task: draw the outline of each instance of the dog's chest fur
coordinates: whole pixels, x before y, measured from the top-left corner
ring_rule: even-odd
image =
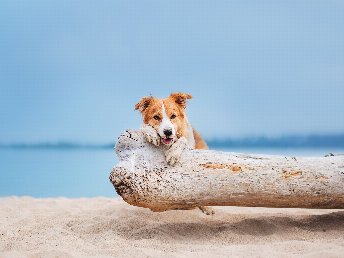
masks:
[[[185,136],[190,147],[193,149],[195,148],[195,140],[192,126],[191,125],[186,118],[187,124],[187,134]]]

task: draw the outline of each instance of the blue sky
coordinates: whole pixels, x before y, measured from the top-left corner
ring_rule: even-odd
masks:
[[[141,122],[139,114],[134,111],[134,104],[142,97],[150,94],[162,97],[173,91],[185,91],[195,96],[188,106],[189,120],[207,137],[277,136],[293,134],[344,133],[344,1],[140,1],[30,1],[2,0],[0,7],[0,143],[56,141],[105,142],[113,141],[125,128],[138,128]]]

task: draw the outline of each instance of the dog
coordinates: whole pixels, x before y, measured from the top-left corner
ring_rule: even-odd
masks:
[[[142,98],[135,106],[135,110],[139,110],[142,114],[143,122],[141,129],[147,141],[157,146],[162,146],[165,153],[166,160],[169,165],[175,165],[179,160],[184,149],[208,149],[207,145],[200,135],[191,125],[188,120],[186,113],[186,107],[187,101],[193,97],[190,94],[178,92],[176,93],[172,93],[166,98],[161,99],[151,96]],[[202,206],[198,208],[207,215],[214,214],[214,212],[211,208]]]

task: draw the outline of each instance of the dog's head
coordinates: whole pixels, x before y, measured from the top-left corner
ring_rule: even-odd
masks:
[[[148,124],[152,126],[157,132],[161,138],[161,142],[166,145],[169,145],[176,141],[179,138],[187,133],[188,124],[185,111],[186,105],[187,100],[192,98],[191,94],[181,93],[172,93],[169,97],[162,99],[156,98],[151,96],[142,98],[140,102],[135,105],[135,110],[139,110],[142,115],[144,124]]]

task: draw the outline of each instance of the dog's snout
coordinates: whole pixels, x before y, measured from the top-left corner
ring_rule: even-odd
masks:
[[[172,135],[172,130],[170,129],[166,129],[162,132],[164,133],[166,137],[168,137]]]

